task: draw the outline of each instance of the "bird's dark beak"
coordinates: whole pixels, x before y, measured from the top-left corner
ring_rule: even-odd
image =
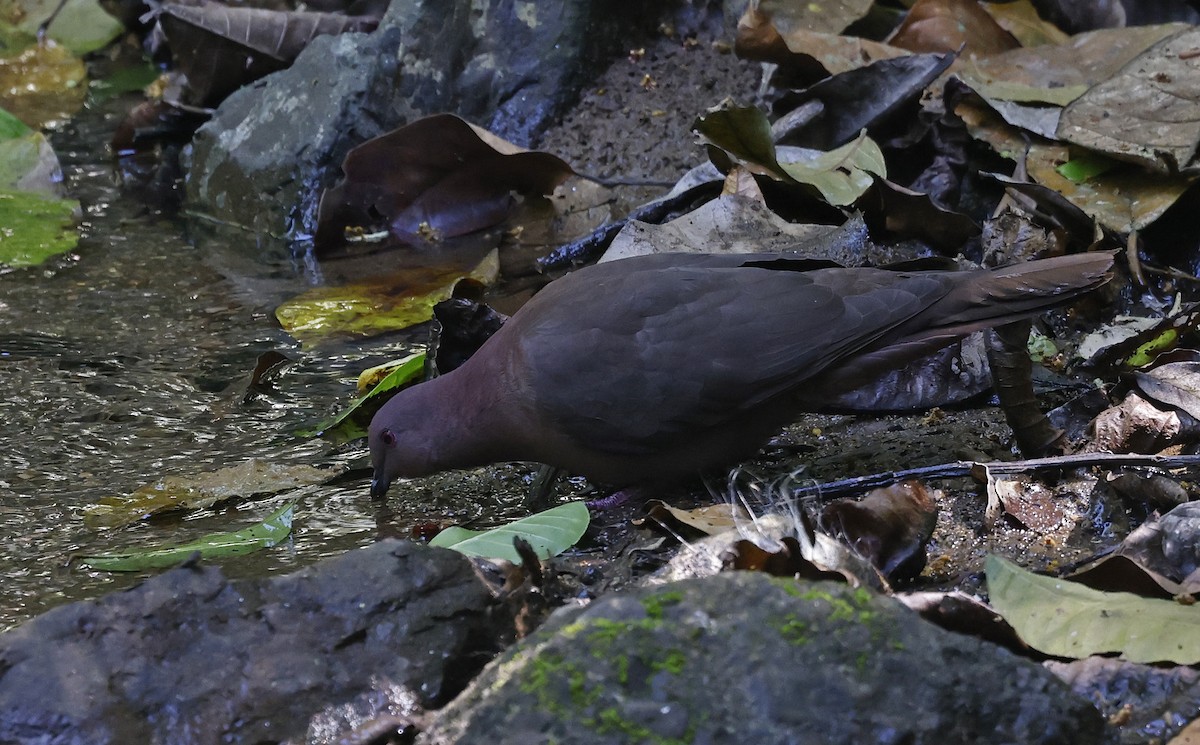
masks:
[[[390,480],[377,471],[372,479],[370,487],[370,495],[372,499],[384,499],[390,486]]]

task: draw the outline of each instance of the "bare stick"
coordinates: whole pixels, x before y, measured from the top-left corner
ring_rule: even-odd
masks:
[[[816,496],[823,499],[890,485],[904,480],[972,477],[982,481],[989,470],[993,475],[1027,473],[1042,470],[1091,466],[1102,466],[1110,468],[1134,466],[1150,466],[1162,468],[1182,468],[1200,465],[1200,455],[1161,456],[1157,455],[1097,453],[1076,454],[1006,462],[960,461],[918,468],[886,472],[829,482],[795,487],[794,496]]]

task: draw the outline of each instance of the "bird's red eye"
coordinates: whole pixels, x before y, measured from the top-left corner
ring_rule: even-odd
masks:
[[[384,444],[390,447],[396,444],[396,436],[391,430],[385,429],[381,433],[381,438]]]

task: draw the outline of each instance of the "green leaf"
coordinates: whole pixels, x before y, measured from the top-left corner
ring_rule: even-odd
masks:
[[[79,203],[73,200],[60,199],[27,192],[15,191],[0,188],[0,264],[15,268],[33,266],[41,263],[52,256],[72,250],[78,244],[78,236],[74,228],[75,216],[79,209]]]
[[[35,131],[5,110],[0,107],[0,141],[25,137]]]
[[[123,67],[113,71],[106,78],[90,81],[88,97],[89,103],[100,103],[122,93],[140,91],[152,84],[160,76],[161,72],[155,64],[148,60],[142,60],[139,64]]]
[[[752,171],[768,174],[783,181],[809,185],[816,188],[830,205],[843,206],[851,204],[871,187],[875,175],[886,179],[887,172],[882,151],[864,132],[855,140],[831,151],[822,151],[791,147],[777,149],[773,142],[770,126],[765,114],[756,108],[727,106],[708,112],[697,119],[693,127],[708,142],[750,166]]]
[[[992,605],[1031,647],[1047,654],[1073,658],[1083,658],[1094,654],[1117,653],[1130,662],[1146,663],[1166,661],[1189,666],[1200,662],[1200,606],[1146,598],[1131,593],[1098,591],[1070,581],[1033,574],[995,555],[988,557],[986,565],[987,582]]]
[[[787,148],[788,153],[802,156],[795,159],[790,157],[780,162],[781,167],[795,181],[812,185],[818,189],[829,204],[836,206],[850,205],[871,187],[874,175],[886,179],[887,171],[882,152],[876,143],[867,136],[864,130],[857,139],[831,151],[824,152],[799,148]]]
[[[95,569],[106,571],[136,571],[173,566],[187,559],[197,552],[205,559],[243,555],[276,545],[290,534],[295,507],[295,503],[289,503],[274,513],[263,522],[235,532],[213,533],[182,545],[133,550],[121,553],[76,557],[76,561]]]
[[[582,537],[590,521],[590,516],[586,505],[581,502],[571,502],[487,531],[475,531],[459,527],[452,527],[442,531],[430,541],[430,545],[453,549],[470,556],[507,560],[516,563],[521,561],[513,545],[513,537],[520,537],[530,543],[539,558],[545,559],[555,555],[572,546]]]
[[[123,24],[104,10],[96,0],[67,0],[47,30],[48,36],[68,48],[76,55],[84,55],[102,48],[118,37],[124,30]],[[35,33],[40,25],[48,19],[58,6],[58,0],[0,0],[0,15],[21,18],[18,29],[30,33]]]
[[[710,143],[724,150],[740,160],[765,167],[777,177],[787,178],[776,159],[770,124],[762,111],[754,107],[723,106],[707,112],[696,119],[692,128]]]
[[[1098,154],[1081,154],[1058,166],[1055,170],[1061,175],[1074,183],[1083,183],[1109,171],[1118,165],[1116,161]]]
[[[322,436],[340,443],[365,437],[371,418],[385,400],[385,394],[418,382],[423,375],[426,358],[424,351],[411,355],[389,365],[392,370],[366,394],[356,399],[342,412],[310,429],[299,430],[296,434],[303,437]]]

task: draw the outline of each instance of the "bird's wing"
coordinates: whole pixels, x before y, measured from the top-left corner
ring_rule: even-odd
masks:
[[[617,262],[554,282],[501,332],[516,334],[538,412],[579,445],[605,452],[631,454],[653,452],[671,444],[679,433],[732,421],[782,394],[800,387],[811,377],[879,341],[891,329],[918,314],[947,292],[948,283],[940,273],[910,275],[880,270],[824,269],[794,272],[782,267],[807,268],[805,264],[765,261],[759,266],[744,258],[722,257],[719,261],[643,262],[644,267],[622,269]]]

